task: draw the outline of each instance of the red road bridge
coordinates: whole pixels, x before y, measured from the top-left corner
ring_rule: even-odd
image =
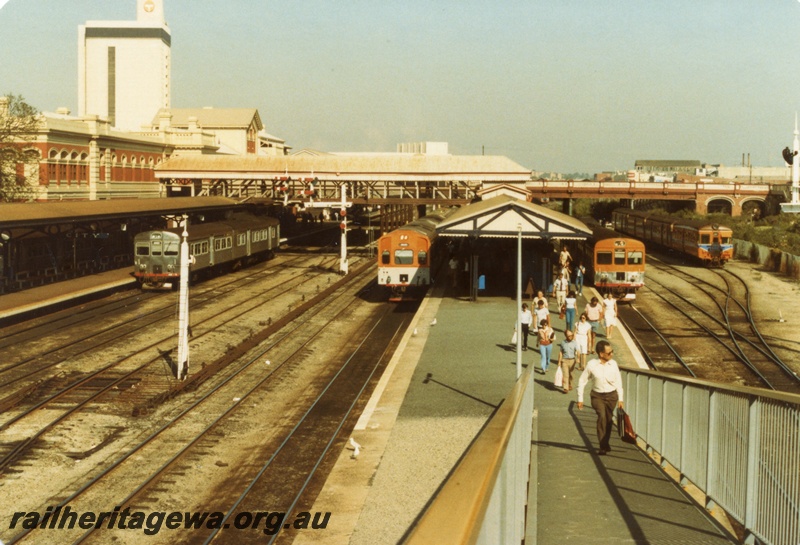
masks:
[[[701,214],[712,212],[726,212],[733,216],[741,215],[744,204],[753,201],[764,212],[770,198],[777,202],[789,199],[790,182],[778,184],[747,184],[736,182],[660,182],[560,180],[535,180],[524,185],[533,198],[568,199],[582,198],[599,199],[654,200],[689,200],[695,202],[695,211]]]

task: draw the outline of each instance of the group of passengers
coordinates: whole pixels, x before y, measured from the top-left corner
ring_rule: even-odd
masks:
[[[552,295],[555,299],[560,318],[565,320],[564,339],[559,345],[558,366],[561,370],[561,387],[565,394],[571,390],[573,385],[572,374],[576,366],[579,371],[583,371],[587,364],[587,354],[595,354],[596,337],[601,331],[601,321],[605,322],[605,338],[610,338],[616,324],[617,308],[616,301],[611,293],[607,293],[602,301],[596,297],[592,297],[576,321],[577,306],[577,296],[582,294],[582,283],[585,270],[582,263],[577,267],[576,282],[576,289],[572,289],[569,281],[572,258],[565,245],[559,256],[560,275],[552,285]],[[533,299],[531,310],[526,303],[522,305],[520,316],[522,350],[527,351],[529,334],[535,335],[537,340],[537,348],[541,356],[540,373],[546,373],[551,359],[553,346],[556,342],[556,335],[551,323],[549,303],[541,289]]]

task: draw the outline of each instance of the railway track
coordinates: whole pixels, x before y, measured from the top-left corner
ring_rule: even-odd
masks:
[[[662,302],[660,311],[645,326],[643,313],[633,317],[631,312],[625,312],[623,316],[642,347],[651,357],[655,368],[666,371],[687,373],[693,376],[796,393],[800,392],[800,376],[785,360],[800,353],[793,349],[776,348],[761,334],[751,306],[749,286],[745,280],[731,271],[714,269],[687,269],[670,265],[651,257],[646,296],[654,295]],[[657,336],[643,334],[644,331],[655,331]],[[637,306],[633,305],[630,310],[637,314]]]
[[[168,355],[157,347],[174,340],[171,329],[158,328],[150,321],[145,325],[129,324],[140,331],[149,328],[164,334],[139,344],[133,352],[128,351],[88,372],[56,378],[46,381],[28,395],[24,409],[12,415],[10,411],[5,412],[6,419],[0,425],[0,474],[22,460],[22,456],[56,426],[61,424],[81,411],[92,410],[122,415],[131,414],[130,407],[153,407],[152,399],[157,399],[175,386],[164,360]],[[287,288],[301,298],[305,297],[297,287],[301,283],[307,281],[309,276],[293,274],[291,278],[279,280],[278,284],[264,289],[248,302],[223,310],[215,309],[206,317],[201,317],[194,322],[193,345],[207,343],[206,337],[230,335],[231,325],[245,315],[261,309],[261,298],[274,298],[277,292],[286,292]],[[227,293],[211,288],[199,297],[206,304],[224,297]],[[80,351],[88,353],[97,349],[97,344],[90,343]],[[225,287],[235,286],[241,288],[242,282],[226,282]],[[244,329],[240,331],[232,337],[243,339]],[[124,344],[130,339],[124,336],[117,339]],[[197,304],[196,310],[202,309],[203,304]],[[160,320],[172,318],[170,313]],[[48,414],[48,419],[44,420],[41,414]],[[245,285],[251,285],[251,277]],[[26,430],[18,432],[14,427]]]
[[[159,326],[160,322],[172,320],[175,310],[174,296],[167,296],[162,292],[141,292],[137,289],[137,293],[106,304],[97,302],[87,309],[58,313],[53,320],[48,322],[46,318],[34,320],[33,324],[3,329],[4,360],[0,370],[0,379],[3,385],[1,396],[8,396],[9,388],[20,382],[23,389],[38,377],[56,375],[63,363],[118,343],[124,337],[130,338]],[[192,293],[192,304],[201,308],[231,294],[237,290],[246,289],[264,280],[264,275],[271,275],[274,271],[282,268],[294,274],[293,262],[298,262],[303,258],[293,258],[290,262],[269,266],[264,270],[237,276],[224,277],[221,283],[204,285]],[[0,400],[0,408],[8,410],[9,406]],[[146,303],[151,303],[154,307],[148,308]]]
[[[209,470],[208,480],[197,479],[204,484],[202,491],[184,488],[174,493],[186,495],[184,505],[196,505],[199,494],[211,494],[218,499],[211,484],[217,481],[222,490],[229,490],[231,482],[252,474],[248,463],[234,459],[244,453],[248,461],[256,449],[263,453],[273,449],[291,417],[290,412],[269,416],[272,425],[260,433],[254,432],[252,423],[268,420],[258,408],[274,403],[274,397],[296,373],[303,373],[319,344],[330,345],[331,330],[340,329],[357,307],[365,305],[363,299],[353,296],[353,288],[341,288],[338,295],[315,308],[312,316],[306,315],[272,336],[269,341],[245,349],[246,357],[236,365],[228,365],[232,370],[222,382],[206,388],[191,404],[138,444],[120,456],[91,480],[80,486],[74,486],[75,492],[57,497],[47,504],[70,505],[72,509],[103,510],[110,504],[154,510],[154,498],[177,483],[186,484],[186,468],[200,466]],[[304,408],[311,429],[317,428],[329,417],[332,400],[344,400],[344,390],[353,390],[351,371],[357,361],[362,370],[355,374],[366,377],[351,395],[350,409],[356,402],[385,358],[375,358],[374,346],[387,351],[386,331],[402,328],[402,322],[380,328],[384,336],[376,339],[377,326],[359,334],[360,344],[335,374],[332,366],[317,362],[319,381],[332,382],[315,399],[319,413]],[[304,386],[306,393],[287,397],[294,414],[298,413],[304,405],[297,402],[303,399],[311,399],[318,386],[314,384]],[[50,535],[46,532],[22,532],[13,537],[11,542],[26,541],[47,542]],[[78,539],[106,544],[109,537],[104,529],[97,532],[89,532]],[[234,467],[233,476],[219,483],[219,467]],[[366,277],[348,279],[348,285],[374,278],[372,267],[366,267]],[[225,455],[231,460],[221,465],[210,461]],[[340,431],[350,411],[344,411],[337,427]],[[262,446],[253,441],[253,432],[265,439]],[[272,357],[272,365],[265,367],[264,355]],[[215,450],[215,446],[226,446],[224,455]],[[117,497],[106,497],[106,489],[116,492]],[[128,490],[128,495],[123,500],[119,495],[121,490]],[[59,542],[63,542],[66,533],[58,532]],[[382,305],[382,315],[393,307]],[[171,533],[167,542],[174,542],[176,535]],[[385,321],[391,321],[396,313],[390,313]],[[333,444],[336,434],[324,442]],[[125,488],[113,483],[126,482]],[[243,428],[239,422],[251,422]],[[68,539],[76,539],[73,531]],[[203,422],[202,431],[196,430]],[[331,374],[339,381],[329,379]]]

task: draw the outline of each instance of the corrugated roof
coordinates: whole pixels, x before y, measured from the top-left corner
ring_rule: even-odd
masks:
[[[63,221],[68,222],[74,220],[141,215],[151,212],[158,213],[179,214],[183,212],[205,210],[215,208],[237,206],[237,201],[222,197],[173,197],[171,198],[124,199],[89,201],[77,201],[21,203],[0,203],[0,227],[41,225],[49,221]]]
[[[184,128],[188,126],[190,117],[196,117],[201,128],[209,129],[238,128],[248,128],[255,117],[257,130],[262,130],[263,126],[256,108],[175,108],[165,109],[161,108],[152,121],[153,126],[159,126],[160,115],[165,112],[172,114],[170,124],[175,127]]]
[[[499,174],[528,180],[532,172],[504,156],[412,155],[406,154],[358,155],[354,156],[303,154],[277,157],[265,156],[243,156],[229,157],[193,155],[173,156],[155,169],[163,177],[170,173],[205,172],[213,173],[232,172],[264,173],[268,176],[281,175],[285,172],[314,173],[318,175],[381,174],[387,175],[410,174],[435,175],[444,174],[474,175]]]

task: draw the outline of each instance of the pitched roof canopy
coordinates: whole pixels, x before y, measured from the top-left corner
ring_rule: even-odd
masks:
[[[568,215],[531,203],[508,196],[503,195],[463,207],[437,226],[437,234],[444,236],[463,236],[509,238],[516,238],[521,230],[523,238],[536,239],[587,239],[591,234],[591,230],[582,222]]]
[[[192,175],[211,178],[240,178],[244,175],[253,179],[270,179],[276,176],[291,175],[315,176],[321,179],[370,180],[376,177],[394,177],[419,180],[464,179],[524,183],[530,180],[530,171],[504,156],[475,156],[403,154],[369,155],[304,154],[284,156],[225,156],[191,155],[173,156],[156,168],[156,176],[160,178]]]
[[[161,108],[152,121],[153,126],[158,126],[161,113],[171,113],[170,125],[175,127],[184,128],[188,126],[190,117],[196,118],[199,126],[208,129],[248,128],[255,121],[256,127],[259,131],[264,128],[257,109],[252,108]]]

